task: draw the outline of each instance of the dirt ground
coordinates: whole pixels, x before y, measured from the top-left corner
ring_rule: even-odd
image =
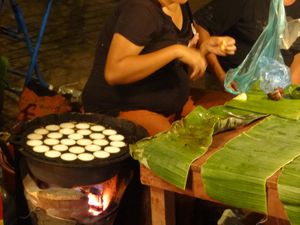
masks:
[[[99,32],[107,15],[112,11],[118,0],[65,0],[63,1],[54,1],[39,52],[37,63],[41,76],[47,83],[57,89],[62,86],[66,85],[80,91],[85,83],[90,72],[94,56],[95,47]],[[6,57],[9,61],[9,70],[26,74],[31,60],[28,50],[25,43],[22,39],[22,33],[18,32],[17,39],[7,34],[3,31],[9,30],[11,34],[14,31],[18,31],[16,20],[8,1],[5,1],[0,11],[0,56]],[[37,43],[36,42],[47,0],[32,0],[31,1],[19,0],[18,3],[22,11],[33,43]],[[9,91],[5,91],[3,101],[3,107],[1,119],[1,131],[8,131],[15,123],[15,119],[18,112],[18,107],[19,95]],[[13,73],[7,73],[5,79],[11,88],[18,90],[22,89],[24,82],[24,76],[17,76]]]

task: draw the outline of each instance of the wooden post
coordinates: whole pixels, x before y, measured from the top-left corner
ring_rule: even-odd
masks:
[[[174,193],[166,191],[163,190],[158,188],[152,187],[150,187],[151,203],[151,209],[152,225],[175,225],[175,202]]]

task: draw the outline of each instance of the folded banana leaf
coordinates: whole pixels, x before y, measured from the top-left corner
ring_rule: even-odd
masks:
[[[245,125],[249,124],[254,121],[261,118],[265,117],[268,115],[259,113],[247,111],[235,108],[225,106],[221,105],[222,106],[216,106],[209,109],[208,108],[209,112],[213,114],[219,118],[214,128],[214,134],[233,129],[236,129]]]
[[[300,156],[299,156],[290,163],[284,167],[278,181],[278,190],[280,199],[284,205],[285,210],[288,216],[291,225],[300,225]]]
[[[270,100],[264,92],[260,91],[251,91],[247,93],[248,97],[246,101],[241,101],[233,99],[226,103],[225,105],[249,111],[261,113],[266,114],[276,115],[280,117],[285,118],[296,120],[300,119],[300,99],[295,99],[285,98],[281,99],[278,101]]]
[[[266,179],[273,175],[279,169],[288,163],[298,155],[300,154],[300,141],[299,137],[300,131],[300,121],[295,121],[273,116],[264,119],[248,130],[225,144],[225,146],[208,159],[201,169],[201,174],[206,193],[212,198],[231,206],[247,209],[263,213],[267,213],[266,192]]]
[[[264,115],[251,113],[240,110],[222,106],[207,110],[200,106],[199,106],[186,117],[173,123],[171,129],[165,132],[141,140],[134,144],[130,145],[130,153],[132,157],[150,169],[159,176],[170,183],[182,189],[185,188],[187,178],[191,163],[205,153],[212,141],[212,136],[215,132],[219,132],[228,129],[233,129],[233,128],[252,121]]]

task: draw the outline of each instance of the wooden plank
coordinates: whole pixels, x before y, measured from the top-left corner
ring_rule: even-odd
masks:
[[[152,224],[155,225],[174,225],[176,224],[175,219],[175,206],[174,193],[168,192],[166,192],[160,188],[150,187],[151,201],[151,212]]]

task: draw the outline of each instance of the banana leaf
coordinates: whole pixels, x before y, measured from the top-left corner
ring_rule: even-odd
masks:
[[[300,99],[300,85],[294,84],[292,85],[291,85],[287,88],[288,92],[290,98],[295,99]]]
[[[156,135],[152,137],[145,138],[130,146],[130,153],[133,158],[139,161],[153,172],[170,183],[182,189],[185,188],[187,178],[191,163],[206,152],[212,141],[212,136],[215,132],[219,132],[228,129],[233,129],[233,128],[252,121],[264,115],[251,113],[240,110],[222,106],[207,110],[200,106],[199,106],[188,115],[188,116],[181,120],[174,122],[170,130]]]
[[[154,136],[143,139],[134,144],[130,145],[130,153],[132,157],[150,169],[156,174],[167,181],[184,190],[185,187],[189,169],[192,162],[199,157],[205,152],[212,141],[213,127],[217,120],[217,118],[209,113],[204,108],[199,106],[194,110],[185,118],[173,123],[171,129],[167,131]]]
[[[288,216],[291,225],[300,225],[300,157],[297,157],[297,158],[283,168],[281,175],[279,177],[278,183],[278,187],[279,197],[282,202],[284,205],[285,210]]]
[[[284,98],[279,100],[279,101],[270,100],[264,92],[260,91],[251,91],[246,95],[248,96],[247,101],[241,101],[233,99],[226,103],[225,105],[228,106],[245,110],[259,113],[275,115],[284,118],[286,118],[294,120],[298,120],[300,117],[300,99],[288,99]]]
[[[265,114],[251,112],[235,108],[225,106],[221,105],[222,106],[216,106],[209,109],[208,108],[209,112],[213,114],[219,118],[214,128],[214,134],[233,129],[236,129],[245,125],[249,124],[254,121],[256,120],[268,116]]]
[[[300,144],[299,133],[300,135],[300,121],[295,121],[273,116],[266,118],[245,132],[225,144],[225,146],[208,159],[201,169],[201,174],[203,181],[205,191],[211,198],[232,206],[251,210],[263,213],[267,213],[266,196],[266,179],[273,175],[279,169],[285,165],[300,154],[299,148]]]

